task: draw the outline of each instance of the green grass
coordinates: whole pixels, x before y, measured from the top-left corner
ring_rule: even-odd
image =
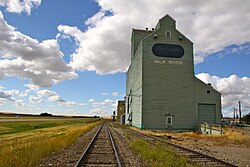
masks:
[[[166,145],[163,145],[159,143],[156,143],[156,145],[151,144],[143,140],[136,140],[131,143],[130,143],[129,147],[131,148],[138,153],[141,154],[142,158],[148,162],[151,166],[156,167],[181,167],[192,166],[190,165],[189,165],[186,157],[176,154],[172,148]]]
[[[15,133],[28,131],[33,130],[46,128],[59,126],[64,125],[70,125],[77,124],[82,124],[94,121],[98,119],[94,119],[84,118],[82,119],[73,119],[75,120],[69,119],[49,119],[41,121],[42,120],[36,119],[31,120],[33,121],[15,122],[0,122],[0,135],[6,134],[10,134]]]

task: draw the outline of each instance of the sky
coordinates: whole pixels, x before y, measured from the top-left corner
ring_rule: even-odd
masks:
[[[177,29],[187,36],[194,44],[195,75],[205,83],[212,83],[213,87],[222,93],[222,115],[227,116],[233,116],[234,108],[238,108],[238,102],[241,101],[243,115],[250,112],[250,0],[212,0],[208,1],[192,0],[163,0],[62,0],[58,1],[44,0],[0,0],[0,112],[8,112],[37,114],[47,112],[56,115],[91,115],[110,116],[116,108],[117,101],[124,99],[126,87],[126,72],[130,63],[130,41],[132,28],[145,29],[146,27],[153,28],[161,17],[167,14],[171,15],[177,22]]]

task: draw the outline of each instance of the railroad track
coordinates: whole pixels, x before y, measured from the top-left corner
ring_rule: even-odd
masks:
[[[147,135],[130,129],[129,131],[130,131],[137,136],[141,138],[142,138],[153,141],[154,143],[157,141],[169,144],[171,146],[175,149],[177,153],[187,156],[189,162],[200,166],[213,167],[237,167],[237,166],[224,161],[201,153],[187,148],[181,146],[156,137]]]
[[[121,167],[121,162],[120,162],[116,147],[111,133],[109,129],[109,127],[107,123],[103,123],[100,127],[95,135],[87,147],[75,166],[76,167],[92,167],[96,166],[115,167]]]

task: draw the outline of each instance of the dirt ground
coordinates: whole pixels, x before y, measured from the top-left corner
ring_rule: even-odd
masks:
[[[163,137],[167,138],[171,138],[170,141],[184,146],[192,149],[212,156],[226,161],[239,166],[250,167],[250,127],[246,128],[233,128],[229,127],[224,129],[225,134],[221,135],[213,135],[193,133],[194,132],[184,133],[154,132],[154,135]]]

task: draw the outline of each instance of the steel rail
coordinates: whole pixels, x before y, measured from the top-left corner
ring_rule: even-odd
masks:
[[[168,144],[172,146],[181,150],[182,150],[193,153],[194,154],[199,155],[208,159],[209,160],[215,161],[216,162],[222,165],[224,165],[228,167],[238,167],[235,165],[231,164],[227,162],[213,157],[196,151],[186,148],[176,144],[170,142],[163,139],[160,139],[156,137],[147,135],[137,131],[130,129],[129,129],[131,132],[140,136],[144,136],[142,137],[153,140],[157,140]]]
[[[109,135],[113,148],[115,154],[116,160],[118,167],[122,167],[118,154],[115,143],[114,141],[111,133],[109,128],[108,126],[108,131]]]
[[[85,156],[86,156],[88,151],[92,145],[94,141],[98,135],[102,128],[104,124],[105,123],[103,123],[98,130],[95,135],[90,142],[85,150],[80,158],[75,166],[76,167],[80,167],[81,163],[81,162]]]
[[[75,167],[79,167],[83,165],[82,164],[84,160],[84,158],[86,158],[89,152],[89,151],[93,145],[94,142],[97,141],[97,138],[100,133],[100,132],[104,126],[105,123],[103,123],[97,131],[96,133],[90,142],[80,158],[77,162],[75,166]],[[121,162],[119,158],[117,150],[114,139],[113,140],[112,134],[108,125],[107,124],[107,129],[109,138],[112,146],[112,150],[114,151],[115,156],[115,160],[118,167],[122,167]]]

